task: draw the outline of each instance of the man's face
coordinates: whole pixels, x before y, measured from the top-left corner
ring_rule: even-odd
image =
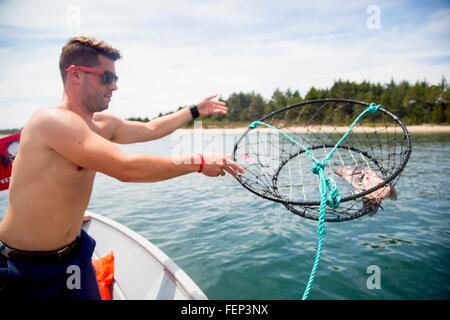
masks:
[[[83,103],[90,112],[99,112],[103,111],[107,109],[111,100],[113,91],[117,90],[117,85],[115,81],[109,84],[104,84],[102,80],[103,76],[96,74],[83,72],[82,91],[83,89]],[[114,61],[103,56],[99,54],[99,60],[100,64],[94,68],[96,68],[102,71],[108,71],[116,75]]]

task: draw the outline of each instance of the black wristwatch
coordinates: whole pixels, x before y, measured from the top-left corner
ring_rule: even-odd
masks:
[[[200,116],[198,109],[196,105],[191,105],[189,108],[192,116],[194,120]]]

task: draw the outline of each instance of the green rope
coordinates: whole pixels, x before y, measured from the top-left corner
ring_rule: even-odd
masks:
[[[327,203],[330,207],[335,208],[339,206],[341,198],[336,184],[332,178],[327,178],[324,169],[326,165],[342,142],[346,139],[354,127],[366,113],[370,112],[372,113],[377,112],[380,107],[381,106],[372,102],[352,123],[347,131],[328,154],[322,161],[316,159],[312,151],[282,131],[264,122],[256,121],[250,124],[249,128],[254,129],[259,125],[263,125],[278,132],[283,137],[292,143],[302,148],[305,152],[312,160],[314,164],[310,171],[319,176],[321,200],[319,209],[320,209],[319,219],[317,232],[318,236],[316,256],[314,262],[307,285],[302,296],[302,300],[308,299],[309,293],[312,287],[319,264],[322,252],[323,240],[326,231],[325,226],[326,209]]]

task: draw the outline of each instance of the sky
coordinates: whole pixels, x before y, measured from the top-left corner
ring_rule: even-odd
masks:
[[[233,92],[257,92],[268,100],[276,88],[298,90],[303,97],[311,86],[318,88],[330,87],[336,79],[387,83],[392,79],[397,82],[404,80],[412,82],[426,80],[430,83],[439,83],[443,76],[450,80],[450,1],[363,1],[324,0],[306,1],[295,0],[199,1],[176,0],[156,1],[47,1],[0,0],[0,129],[23,127],[35,110],[58,103],[64,91],[59,73],[58,62],[62,46],[74,35],[89,35],[105,41],[122,51],[123,59],[116,62],[116,70],[119,77],[118,88],[111,101],[109,111],[121,117],[151,117],[200,101],[205,97],[217,93],[226,99]]]

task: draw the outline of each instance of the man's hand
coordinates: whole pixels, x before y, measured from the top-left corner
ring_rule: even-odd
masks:
[[[228,109],[227,108],[225,103],[220,101],[214,100],[213,99],[218,96],[217,95],[217,94],[207,97],[203,100],[195,105],[197,106],[200,116],[204,116],[216,114],[226,114]]]
[[[204,175],[212,177],[223,176],[225,175],[225,171],[232,175],[236,177],[238,173],[242,174],[246,171],[242,167],[235,162],[231,160],[228,156],[221,154],[217,154],[212,153],[203,155],[204,163],[203,170],[201,171]]]

